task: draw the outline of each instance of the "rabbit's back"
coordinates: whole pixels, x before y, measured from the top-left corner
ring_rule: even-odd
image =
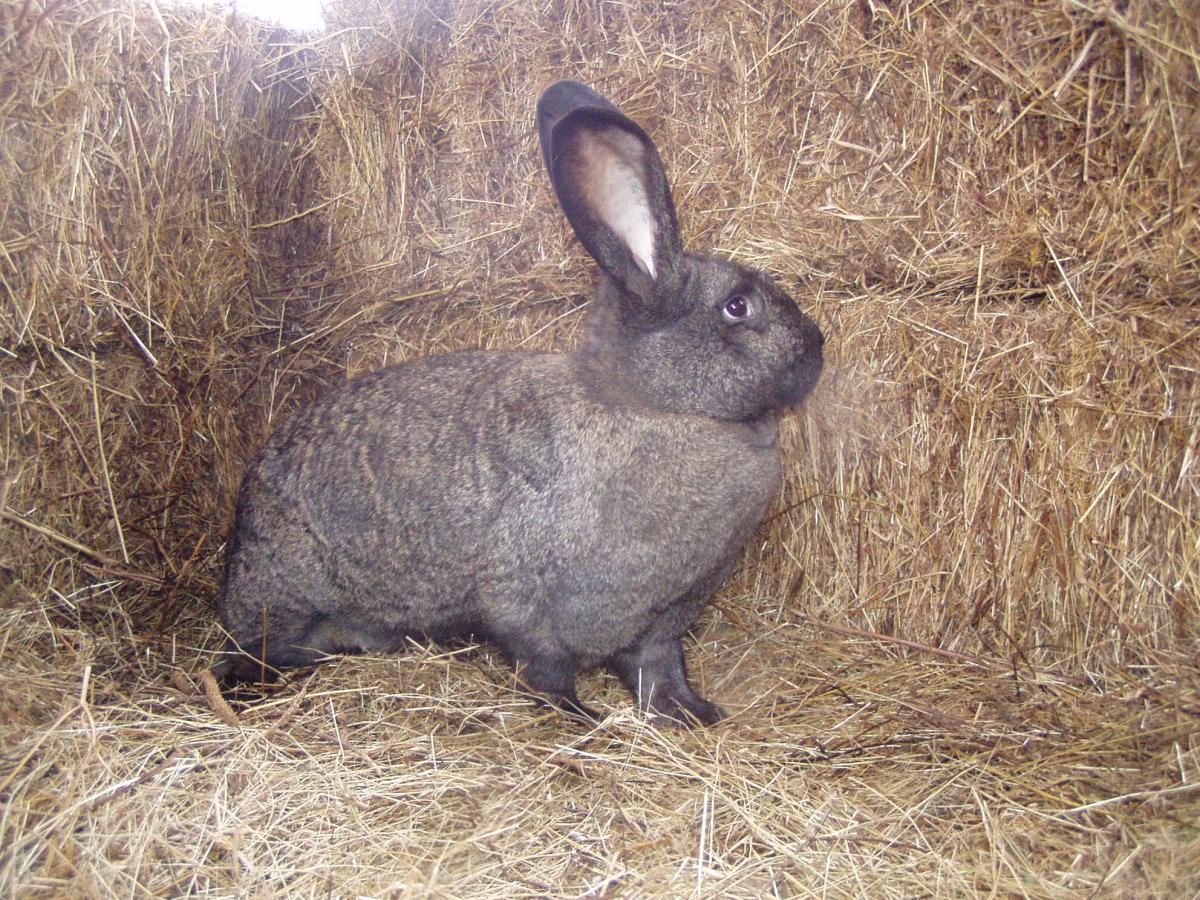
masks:
[[[780,479],[777,451],[748,428],[619,402],[593,389],[575,355],[477,352],[426,358],[373,373],[307,407],[272,437],[251,468],[241,494],[221,616],[234,637],[250,640],[264,617],[318,615],[335,627],[344,649],[396,647],[406,635],[491,637],[534,631],[586,664],[600,662],[647,629],[657,613],[694,590],[704,594],[719,582],[763,516]]]

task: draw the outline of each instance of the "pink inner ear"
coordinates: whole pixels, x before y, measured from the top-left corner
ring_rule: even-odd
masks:
[[[581,174],[580,188],[584,198],[595,213],[627,246],[635,262],[651,277],[656,277],[654,257],[655,228],[648,197],[643,181],[645,150],[640,140],[632,134],[617,128],[609,128],[602,131],[585,131],[580,136],[578,146]]]

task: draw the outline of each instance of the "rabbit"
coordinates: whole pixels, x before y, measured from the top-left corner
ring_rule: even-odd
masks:
[[[566,218],[602,273],[585,322],[583,344],[573,352],[469,351],[419,358],[364,375],[301,409],[269,438],[249,468],[240,491],[218,610],[230,640],[215,673],[227,684],[258,680],[267,671],[310,666],[333,654],[397,650],[409,636],[439,642],[463,639],[493,642],[514,666],[521,690],[576,717],[598,718],[575,694],[578,672],[605,665],[621,678],[649,716],[689,725],[715,723],[724,713],[690,686],[681,641],[760,525],[781,481],[778,418],[812,391],[823,366],[823,333],[766,274],[729,261],[683,251],[673,201],[658,150],[646,133],[602,95],[574,81],[549,86],[538,102],[537,121],[544,162]]]

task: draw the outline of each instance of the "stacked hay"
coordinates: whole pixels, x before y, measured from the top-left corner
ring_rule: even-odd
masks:
[[[238,401],[260,406],[274,389],[254,376],[269,354],[287,340],[281,310],[307,288],[292,274],[295,253],[315,241],[304,220],[290,219],[307,197],[302,132],[292,117],[311,106],[301,52],[257,24],[182,13],[169,26],[153,9],[105,3],[48,12],[35,4],[7,5],[2,143],[4,330],[6,517],[5,563],[19,578],[15,591],[30,599],[53,597],[49,609],[90,616],[114,604],[89,598],[123,583],[134,589],[109,599],[141,623],[148,612],[166,621],[180,589],[193,577],[212,582],[221,515],[241,464],[229,450],[251,444],[262,435],[257,420],[246,426]]]
[[[329,34],[307,38],[234,17],[133,2],[2,0],[0,13],[0,374],[4,396],[0,553],[7,602],[0,651],[5,719],[0,881],[7,890],[54,895],[188,891],[480,895],[657,893],[1182,892],[1195,886],[1200,524],[1198,477],[1200,17],[1184,4],[838,3],[507,4],[349,0],[332,8]],[[693,669],[733,721],[697,736],[644,728],[610,678],[594,675],[582,690],[615,714],[590,735],[513,697],[493,656],[427,653],[341,663],[221,722],[191,682],[217,644],[210,615],[235,488],[247,458],[282,415],[319,390],[392,360],[461,347],[573,347],[593,279],[544,182],[532,119],[537,92],[559,76],[586,80],[616,99],[659,140],[690,242],[770,269],[828,332],[828,377],[787,433],[788,479],[773,518],[702,626]]]

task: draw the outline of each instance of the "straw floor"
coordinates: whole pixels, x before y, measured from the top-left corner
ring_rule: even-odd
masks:
[[[639,897],[644,896],[1196,896],[1200,889],[1200,12],[1185,2],[901,2],[830,0],[588,3],[346,0],[331,7],[327,34],[297,35],[242,18],[133,0],[0,0],[0,890],[7,896]],[[236,488],[247,461],[276,423],[317,392],[392,361],[464,347],[570,348],[578,341],[595,273],[557,209],[543,173],[532,118],[537,92],[560,76],[589,82],[616,100],[657,139],[672,178],[687,243],[769,269],[827,333],[827,374],[807,405],[785,423],[785,488],[757,539],[698,627],[688,653],[695,680],[731,717],[694,733],[646,724],[611,675],[588,674],[579,695],[607,715],[594,729],[528,705],[494,650],[421,646],[391,657],[338,659],[251,702],[226,703],[203,677],[221,640],[211,615]]]

